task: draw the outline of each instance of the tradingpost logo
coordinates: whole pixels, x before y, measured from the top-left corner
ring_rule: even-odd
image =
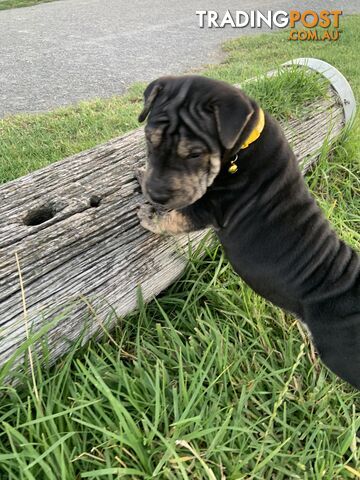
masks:
[[[264,13],[258,10],[245,11],[237,10],[233,12],[227,9],[223,15],[213,10],[200,10],[195,12],[197,14],[200,28],[243,28],[247,27],[254,28],[261,28],[265,25],[271,29],[275,27],[280,28],[285,28],[290,27],[289,35],[288,39],[292,41],[337,41],[340,36],[340,32],[339,27],[342,10],[322,10],[318,12],[314,10],[304,10],[276,11],[270,10]]]

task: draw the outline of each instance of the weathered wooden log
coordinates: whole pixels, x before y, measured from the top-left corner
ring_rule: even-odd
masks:
[[[136,307],[138,285],[141,289],[145,302],[162,291],[180,275],[186,264],[187,257],[182,250],[190,238],[194,245],[204,236],[204,232],[176,238],[161,238],[151,234],[140,227],[136,213],[137,206],[143,201],[133,172],[144,164],[146,155],[143,128],[54,164],[0,187],[0,364],[4,363],[27,338],[29,328],[34,333],[43,325],[50,324],[48,338],[53,360],[68,348],[69,340],[76,340],[87,324],[85,339],[100,331],[111,311],[115,310],[117,315],[125,315]],[[293,146],[304,171],[314,162],[325,139],[329,141],[337,136],[345,124],[343,101],[336,90],[330,87],[329,96],[313,103],[311,115],[305,120],[293,120],[283,124],[287,137]],[[49,324],[55,317],[59,320]]]

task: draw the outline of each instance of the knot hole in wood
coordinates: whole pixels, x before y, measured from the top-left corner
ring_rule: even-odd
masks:
[[[48,205],[43,205],[36,208],[28,212],[24,219],[24,224],[28,226],[34,226],[39,225],[49,220],[54,217],[57,212],[57,210],[55,206],[51,204],[46,204]]]
[[[102,199],[100,196],[96,195],[92,195],[89,201],[90,207],[99,207],[100,204]]]

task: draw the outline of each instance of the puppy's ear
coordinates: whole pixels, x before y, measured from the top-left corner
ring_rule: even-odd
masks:
[[[148,85],[144,92],[144,107],[138,118],[138,122],[143,122],[146,118],[148,115],[150,111],[154,101],[158,94],[162,89],[163,85],[158,82],[158,80],[155,80]]]
[[[239,94],[223,95],[214,105],[214,109],[216,122],[219,138],[222,144],[227,150],[231,150],[237,142],[241,134],[251,118],[254,112],[254,109],[251,104],[250,100],[245,97],[240,91]]]

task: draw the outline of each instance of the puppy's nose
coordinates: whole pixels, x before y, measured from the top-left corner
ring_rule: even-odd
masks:
[[[170,195],[169,192],[165,191],[166,190],[160,191],[155,191],[150,189],[150,191],[148,188],[148,194],[151,199],[154,203],[161,204],[165,204],[170,199]]]

